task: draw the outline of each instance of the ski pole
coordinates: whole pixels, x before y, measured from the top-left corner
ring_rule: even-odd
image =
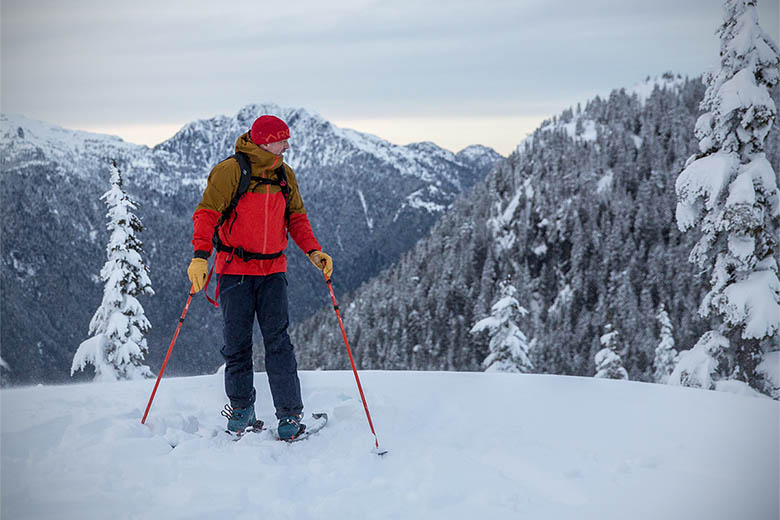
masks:
[[[327,283],[334,308],[341,330],[351,365],[356,381],[371,431],[375,438],[375,452],[379,455],[387,454],[387,450],[380,450],[378,438],[375,432],[371,417],[358,374],[342,320],[339,309],[332,286],[332,281],[327,277],[323,270],[323,275]],[[323,259],[323,265],[326,263]]]
[[[194,292],[190,292],[186,303],[182,313],[179,319],[179,322],[162,365],[152,392],[144,414],[141,423],[145,424],[147,416],[164,372],[174,345],[176,341],[184,320],[188,311],[189,306],[194,295]]]

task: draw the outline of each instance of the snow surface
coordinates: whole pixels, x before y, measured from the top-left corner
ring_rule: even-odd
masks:
[[[163,379],[146,426],[139,422],[154,381],[135,381],[1,390],[2,502],[0,517],[12,519],[160,518],[175,519],[253,518],[294,519],[474,518],[593,519],[778,519],[780,404],[769,399],[661,385],[575,377],[509,374],[365,371],[361,377],[380,442],[390,453],[382,459],[371,452],[373,442],[351,372],[300,372],[307,412],[326,411],[332,420],[326,428],[308,440],[290,445],[270,439],[270,434],[252,434],[235,444],[216,433],[225,425],[218,412],[225,403],[221,375]],[[255,375],[260,419],[272,420],[265,373]]]
[[[597,193],[604,193],[610,191],[612,187],[614,180],[614,173],[611,169],[597,181]]]
[[[684,85],[685,79],[678,75],[676,76],[667,73],[660,77],[647,78],[645,81],[638,83],[626,90],[629,95],[636,94],[639,101],[643,104],[649,99],[656,87],[661,90],[665,89],[670,90],[676,89]]]

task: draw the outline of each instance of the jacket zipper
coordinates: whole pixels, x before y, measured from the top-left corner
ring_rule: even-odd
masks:
[[[265,211],[264,218],[264,222],[263,245],[262,252],[267,253],[266,249],[267,247],[267,241],[268,223],[269,211],[270,189],[270,185],[266,185]],[[278,155],[269,169],[261,172],[261,177],[265,179],[265,173],[270,170],[274,168],[278,160]]]

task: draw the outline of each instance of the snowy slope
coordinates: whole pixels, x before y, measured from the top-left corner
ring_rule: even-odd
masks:
[[[370,453],[373,443],[351,372],[303,372],[301,376],[307,412],[327,411],[332,419],[327,428],[309,440],[288,446],[259,433],[235,443],[214,436],[224,423],[218,412],[226,401],[220,375],[163,380],[146,427],[139,422],[154,381],[2,389],[2,517],[12,519],[53,518],[189,518],[357,519],[398,518],[469,519],[479,517],[553,519],[778,519],[778,445],[779,403],[766,399],[648,384],[556,376],[467,373],[363,372],[362,378],[380,442],[391,451],[383,460]],[[272,419],[265,374],[257,373],[259,417]]]

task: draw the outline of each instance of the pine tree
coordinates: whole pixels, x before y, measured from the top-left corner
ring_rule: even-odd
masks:
[[[628,372],[624,369],[622,360],[618,353],[618,342],[619,332],[610,324],[605,325],[605,333],[600,338],[600,343],[603,348],[595,355],[596,372],[595,377],[600,378],[629,380]]]
[[[143,252],[142,243],[135,235],[143,230],[142,222],[132,211],[137,208],[124,191],[122,175],[114,160],[110,172],[111,187],[102,197],[108,209],[107,216],[110,235],[107,247],[107,259],[99,275],[105,285],[102,303],[93,316],[89,328],[90,338],[81,343],[74,356],[70,375],[90,364],[95,367],[95,380],[105,381],[154,377],[148,366],[142,364],[148,349],[145,336],[151,327],[136,296],[154,294],[148,274],[148,269],[141,256]]]
[[[486,371],[514,372],[527,373],[533,371],[533,366],[529,358],[529,344],[526,337],[516,324],[516,319],[527,314],[527,310],[520,305],[515,297],[517,289],[508,282],[503,282],[500,292],[500,298],[492,307],[492,315],[476,323],[471,330],[471,334],[477,334],[486,330],[490,335],[489,354],[482,363]]]
[[[763,385],[756,369],[764,352],[777,347],[780,328],[780,284],[777,255],[780,208],[776,174],[765,155],[765,141],[776,117],[776,107],[768,92],[780,79],[778,45],[760,28],[754,0],[726,0],[724,8],[724,24],[719,28],[721,62],[719,70],[707,77],[708,86],[701,107],[705,112],[698,120],[695,127],[700,153],[689,158],[676,183],[678,202],[676,213],[678,227],[683,232],[695,227],[701,235],[689,258],[710,274],[710,288],[698,311],[704,318],[713,315],[721,322],[720,327],[705,334],[697,344],[702,352],[724,352],[727,369],[723,377],[742,381],[758,389]],[[704,344],[705,338],[715,343]]]
[[[692,387],[715,390],[717,380],[726,378],[727,352],[729,348],[729,340],[716,331],[711,330],[703,334],[701,338],[692,349],[681,352],[677,363],[667,382],[671,385]]]
[[[0,356],[0,388],[7,385],[11,370],[10,365],[3,360],[2,356]]]
[[[670,375],[674,370],[678,354],[675,348],[675,343],[673,335],[673,328],[668,313],[662,303],[656,316],[661,328],[660,335],[660,340],[655,351],[654,366],[654,381],[658,383],[666,383]]]

